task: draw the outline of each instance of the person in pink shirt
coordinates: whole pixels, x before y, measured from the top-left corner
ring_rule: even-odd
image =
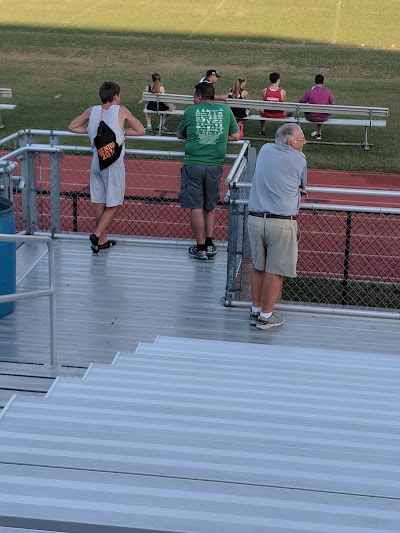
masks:
[[[324,77],[321,73],[315,76],[315,85],[309,90],[305,92],[303,96],[299,99],[299,103],[322,104],[333,105],[334,99],[332,92],[324,87],[323,88]],[[322,123],[329,119],[329,114],[325,113],[317,113],[311,112],[309,113],[305,113],[305,116],[308,121],[316,123],[316,131],[311,132],[311,136],[317,140],[321,140]]]

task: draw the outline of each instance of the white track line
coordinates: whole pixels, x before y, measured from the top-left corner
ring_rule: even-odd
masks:
[[[341,10],[344,4],[344,0],[337,0],[336,13],[334,25],[332,40],[332,44],[336,44],[338,36],[338,33],[340,21]]]

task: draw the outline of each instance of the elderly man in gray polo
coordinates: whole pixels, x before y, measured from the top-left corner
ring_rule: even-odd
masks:
[[[249,320],[250,324],[260,329],[267,329],[282,325],[285,321],[284,317],[274,311],[274,306],[281,293],[283,281],[283,276],[296,277],[299,232],[296,217],[300,207],[301,194],[306,194],[307,176],[307,165],[305,155],[301,152],[306,142],[302,129],[296,124],[288,123],[280,127],[276,132],[274,144],[266,144],[261,148],[257,158],[249,200],[248,230],[253,259],[253,268],[251,277],[252,305]]]

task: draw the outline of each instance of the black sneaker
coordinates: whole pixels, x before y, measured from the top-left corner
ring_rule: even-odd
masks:
[[[92,252],[96,254],[99,253],[99,239],[93,232],[90,236],[91,246]]]
[[[208,260],[206,250],[198,250],[197,245],[192,245],[194,246],[189,247],[188,253],[190,257],[200,260]]]
[[[207,246],[206,250],[206,254],[208,258],[213,258],[217,254],[217,250],[215,245],[213,244],[208,246]]]
[[[259,134],[261,136],[266,136],[266,132],[260,131]]]

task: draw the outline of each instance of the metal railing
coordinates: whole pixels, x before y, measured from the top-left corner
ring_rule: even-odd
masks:
[[[23,242],[32,240],[47,242],[49,259],[49,289],[0,296],[0,303],[45,296],[50,296],[50,320],[51,364],[57,365],[55,319],[55,288],[54,243],[50,236],[66,234],[89,233],[93,232],[94,216],[93,206],[89,200],[89,174],[92,152],[87,135],[78,135],[63,131],[33,130],[23,130],[0,140],[0,149],[12,147],[7,154],[0,158],[0,194],[14,202],[17,230],[26,234],[12,236],[8,234],[0,236],[0,241]],[[127,137],[127,143],[133,146],[126,149],[127,193],[119,216],[109,230],[121,236],[183,240],[191,237],[189,217],[178,208],[178,194],[180,186],[180,169],[184,155],[183,142],[175,137]],[[242,174],[246,168],[246,159],[249,146],[245,140],[229,144],[224,174],[228,183],[232,181],[239,167]],[[228,209],[223,197],[226,191],[221,190],[221,200],[217,208],[217,236],[222,242],[227,240]],[[61,137],[78,138],[84,144],[76,146],[59,142]],[[49,144],[38,144],[37,139],[44,136],[48,137]],[[152,149],[162,145],[164,149]],[[152,147],[146,148],[150,141]],[[18,168],[19,175],[14,175]]]
[[[399,318],[400,298],[400,208],[341,205],[325,203],[302,203],[298,218],[301,234],[299,245],[298,278],[285,279],[282,299],[277,307],[284,305],[288,308],[313,312],[325,312]],[[231,185],[230,200],[230,235],[228,251],[227,283],[225,297],[226,305],[250,306],[251,302],[250,280],[252,265],[246,226],[248,211],[248,197],[251,184],[234,181]],[[326,187],[308,187],[309,192],[316,192],[320,195],[327,193],[344,196],[351,195],[379,198],[383,197],[400,198],[400,191],[353,189]]]
[[[16,207],[17,229],[30,234],[40,231],[56,234],[60,233],[92,233],[94,221],[94,207],[89,198],[89,175],[92,153],[87,135],[79,135],[64,131],[26,130],[17,133],[0,142],[14,142],[18,139],[21,145],[0,159],[0,163],[18,160],[20,173],[27,183],[21,194],[14,192],[14,203]],[[186,240],[192,238],[189,218],[186,212],[179,207],[180,171],[184,155],[183,141],[171,136],[148,136],[144,137],[127,137],[125,162],[126,170],[126,193],[124,202],[109,231],[120,237],[128,236]],[[239,162],[246,164],[248,143],[244,141],[229,143],[224,168],[224,178],[236,172]],[[222,185],[219,202],[216,211],[216,241],[227,241],[228,205],[224,200],[228,186]],[[68,139],[77,138],[83,145],[75,145],[61,142],[62,137]],[[48,144],[37,144],[42,137],[47,136]]]
[[[56,329],[56,313],[55,298],[56,294],[55,277],[55,264],[54,243],[53,239],[47,236],[35,235],[36,236],[20,235],[0,234],[0,242],[13,242],[17,243],[32,242],[45,242],[48,248],[49,266],[49,285],[48,289],[14,293],[5,295],[0,295],[0,303],[11,302],[30,298],[34,298],[48,296],[50,300],[49,310],[50,318],[49,322],[50,330],[50,365],[57,365]]]
[[[383,196],[400,197],[400,192],[308,187],[308,191],[341,195],[355,194],[377,198],[377,206],[350,206],[327,203],[303,203],[299,216],[302,238],[299,244],[298,279],[284,281],[283,303],[299,309],[304,303],[308,310],[339,312],[374,312],[385,310],[393,317],[400,306],[399,286],[400,210],[379,207],[379,198]],[[0,161],[18,161],[25,186],[21,192],[14,187],[13,194],[17,217],[17,229],[31,234],[39,231],[58,236],[85,234],[93,232],[94,209],[89,200],[88,184],[91,159],[91,149],[86,136],[61,131],[27,130],[15,134],[6,139],[9,144],[18,140],[21,145]],[[180,149],[182,142],[174,137],[158,136],[128,138],[126,153],[127,184],[125,201],[110,231],[121,238],[137,237],[176,243],[192,239],[189,217],[187,213],[179,208],[180,169],[184,153]],[[246,140],[229,144],[220,199],[216,212],[215,240],[228,243],[227,280],[225,294],[226,305],[249,305],[250,295],[248,275],[251,266],[249,245],[246,230],[247,204],[256,151]],[[62,135],[68,138],[77,137],[84,145],[78,146],[59,142]],[[37,144],[37,137],[48,136],[49,144]]]

